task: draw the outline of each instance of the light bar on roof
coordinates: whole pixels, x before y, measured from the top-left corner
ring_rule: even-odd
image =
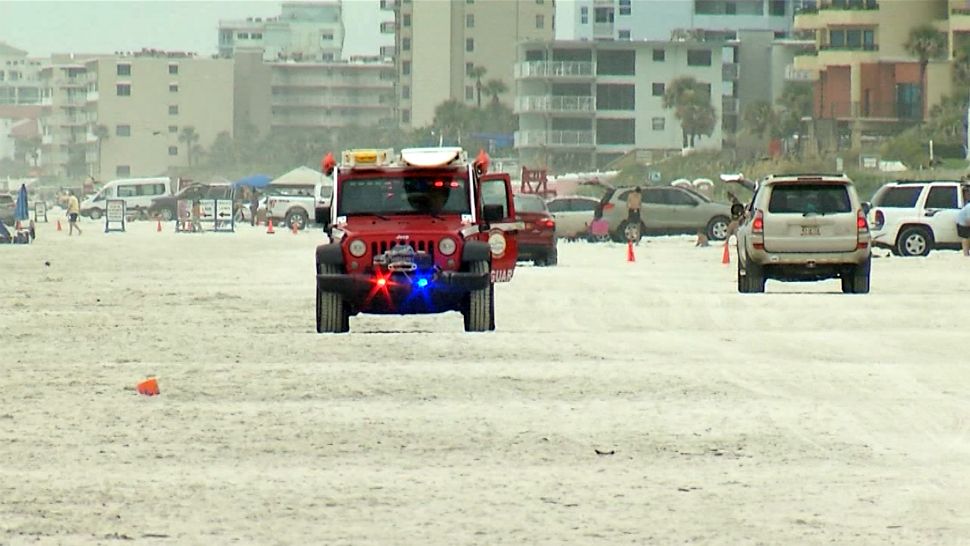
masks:
[[[401,161],[407,165],[419,167],[439,167],[451,164],[457,161],[463,163],[467,163],[467,154],[461,147],[439,147],[437,148],[409,148],[401,150]]]
[[[372,166],[377,167],[389,165],[393,157],[393,149],[354,149],[342,151],[342,164],[349,167],[364,166]]]

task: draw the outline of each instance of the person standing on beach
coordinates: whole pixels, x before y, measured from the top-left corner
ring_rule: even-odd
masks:
[[[970,191],[964,189],[963,194],[965,204],[958,213],[956,219],[958,236],[960,237],[962,251],[964,256],[970,256]]]
[[[637,232],[642,235],[642,221],[641,217],[642,195],[642,189],[638,185],[633,191],[628,194],[627,201],[628,216],[627,221],[628,225],[637,225]],[[639,244],[639,237],[636,237],[637,244]]]
[[[67,213],[69,224],[69,236],[73,235],[74,230],[76,229],[79,236],[83,233],[78,225],[77,225],[79,217],[79,202],[74,192],[70,192],[68,199],[67,208]]]
[[[259,206],[259,194],[254,187],[251,191],[251,197],[249,206],[251,215],[251,226],[257,226],[257,214]]]

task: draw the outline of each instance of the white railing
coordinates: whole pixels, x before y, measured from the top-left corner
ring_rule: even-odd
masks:
[[[595,70],[595,64],[592,62],[570,61],[528,61],[515,64],[515,78],[522,78],[593,77]]]
[[[593,96],[521,96],[516,98],[515,109],[518,112],[587,112],[591,113],[595,111],[595,102]]]
[[[565,147],[574,146],[594,146],[594,133],[590,131],[566,130],[557,130],[543,131],[540,130],[536,131],[519,131],[514,134],[514,147],[542,146],[561,146]]]
[[[787,81],[811,81],[815,79],[812,71],[808,70],[795,68],[794,65],[787,65],[785,71],[785,77]]]

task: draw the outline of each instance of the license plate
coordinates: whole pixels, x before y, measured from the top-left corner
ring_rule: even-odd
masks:
[[[820,236],[820,231],[818,226],[801,226],[801,236]]]
[[[525,228],[528,229],[532,229],[534,226],[534,224],[530,222],[526,222],[525,224]]]

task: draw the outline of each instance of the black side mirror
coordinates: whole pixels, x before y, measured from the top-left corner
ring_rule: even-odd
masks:
[[[329,234],[330,230],[331,207],[328,205],[315,208],[315,222],[322,225],[325,232]]]
[[[867,201],[861,203],[862,209],[864,214],[868,216],[869,213],[872,208],[872,203]]]
[[[488,223],[501,222],[504,218],[504,207],[500,204],[488,204],[483,206],[483,220]]]
[[[739,203],[736,203],[731,206],[731,216],[734,218],[739,218],[744,215],[745,208],[743,204]]]

